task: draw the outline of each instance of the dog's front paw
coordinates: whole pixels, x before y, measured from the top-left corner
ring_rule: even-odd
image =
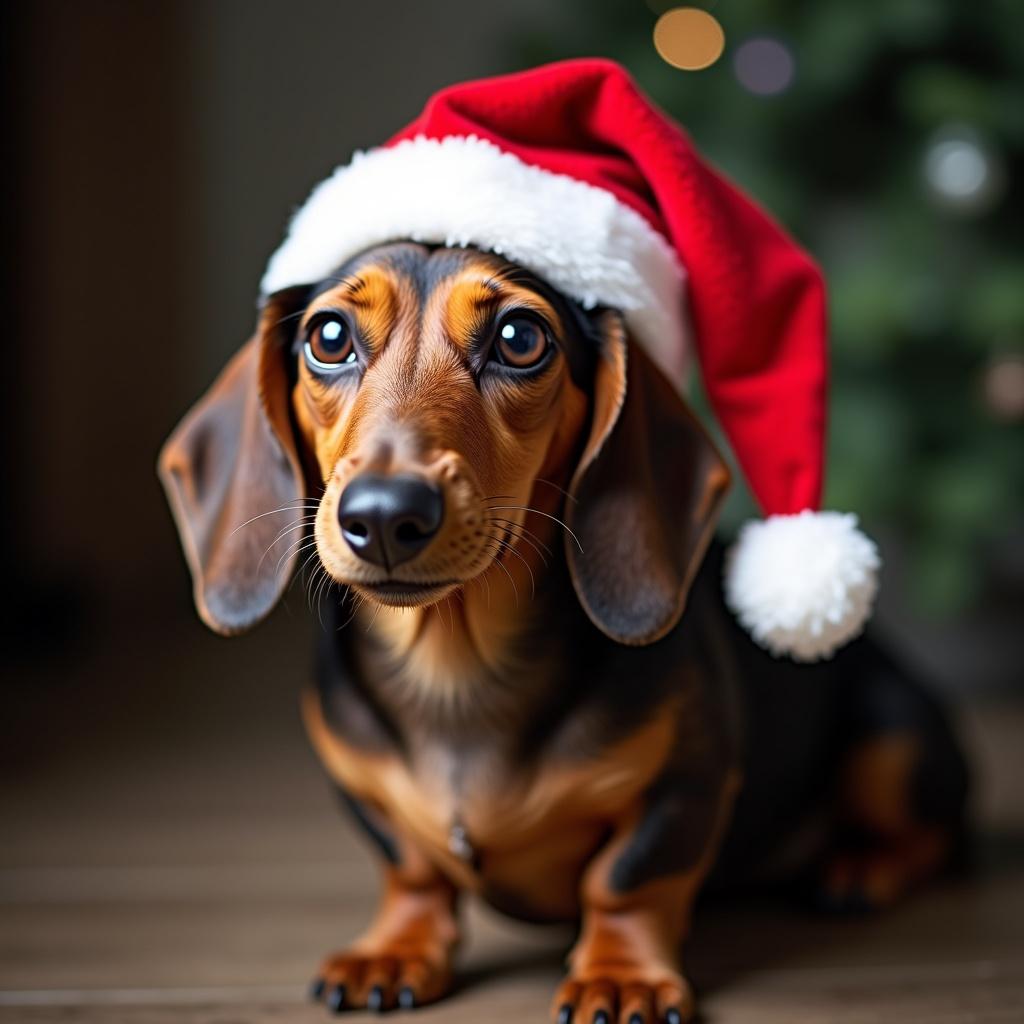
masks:
[[[684,1024],[692,1018],[694,1002],[690,986],[683,976],[675,972],[650,972],[638,966],[620,963],[592,964],[584,974],[572,974],[560,986],[552,1005],[552,1018],[556,1024]]]
[[[343,953],[327,957],[311,987],[311,997],[322,1002],[333,1012],[362,1008],[382,1012],[392,1009],[411,1009],[437,1000],[449,990],[451,983],[451,968],[431,963],[427,958],[402,954],[360,955],[353,953]]]

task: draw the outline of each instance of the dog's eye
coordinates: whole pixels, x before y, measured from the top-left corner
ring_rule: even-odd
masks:
[[[355,363],[356,354],[350,330],[347,323],[341,317],[331,316],[316,323],[309,333],[305,346],[305,354],[308,362],[315,368],[334,369],[341,365]]]
[[[509,366],[517,368],[527,368],[539,363],[546,353],[549,346],[548,334],[543,326],[532,318],[521,315],[514,315],[506,318],[499,323],[494,350],[500,361]]]

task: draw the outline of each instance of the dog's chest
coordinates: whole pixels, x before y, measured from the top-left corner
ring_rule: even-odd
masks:
[[[378,807],[399,832],[418,844],[464,885],[518,895],[532,903],[530,890],[540,886],[563,891],[613,823],[634,805],[661,765],[672,739],[670,722],[662,717],[591,758],[542,758],[528,765],[515,764],[491,745],[424,740],[405,757],[362,750],[330,729],[322,717],[317,700],[311,697],[306,709],[307,726],[319,756],[332,777],[351,794]],[[549,907],[552,897],[543,895],[538,902]]]

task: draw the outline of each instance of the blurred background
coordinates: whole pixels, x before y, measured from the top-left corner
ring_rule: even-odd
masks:
[[[432,1],[270,0],[9,0],[1,16],[5,96],[4,365],[0,380],[0,564],[4,577],[0,759],[9,899],[49,891],[44,869],[170,857],[244,860],[259,843],[238,818],[274,807],[277,840],[303,852],[302,814],[330,815],[300,733],[295,700],[309,663],[309,618],[300,586],[264,630],[230,643],[209,635],[194,617],[185,565],[153,469],[160,442],[252,329],[257,282],[294,206],[353,149],[376,145],[414,116],[431,91],[457,80],[588,53],[618,58],[721,168],[773,212],[823,263],[831,290],[833,372],[827,505],[857,511],[881,544],[886,565],[877,628],[970,719],[975,707],[1013,708],[1024,678],[1024,194],[1024,8],[1014,0],[731,0],[693,5],[685,18],[659,0]],[[1014,771],[996,769],[986,800],[1008,808],[1017,796]],[[27,966],[46,956],[44,939],[7,950]],[[729,505],[726,533],[750,508],[742,491]],[[176,839],[186,818],[194,826],[190,846]]]
[[[251,329],[258,278],[292,211],[314,183],[357,148],[375,145],[413,116],[430,92],[452,81],[569,56],[598,53],[620,59],[720,167],[769,208],[822,261],[830,284],[834,368],[827,505],[856,511],[883,542],[886,565],[880,623],[945,686],[967,692],[1009,686],[1020,673],[1024,574],[1021,504],[1024,493],[1024,197],[1019,186],[1024,155],[1024,10],[1010,0],[792,3],[770,0],[706,5],[711,26],[683,22],[653,35],[659,16],[675,5],[657,0],[520,0],[516,4],[316,2],[37,2],[8,4],[4,32],[9,152],[6,222],[8,352],[3,379],[2,558],[6,576],[4,629],[30,659],[57,646],[105,644],[125,629],[190,614],[182,562],[151,467],[160,441]],[[749,498],[738,492],[726,518],[726,532],[748,511]]]
[[[531,63],[590,52],[613,56],[627,65],[649,93],[684,125],[706,155],[775,214],[823,265],[830,290],[832,359],[831,420],[825,507],[855,509],[882,544],[886,565],[880,623],[951,688],[972,691],[1024,679],[1019,623],[1024,620],[1024,193],[1024,8],[1010,1],[904,0],[712,3],[682,7],[667,0],[608,0],[599,5],[571,0],[559,5],[559,27],[531,32],[523,55]],[[736,494],[723,527],[727,532],[754,510],[747,495]]]

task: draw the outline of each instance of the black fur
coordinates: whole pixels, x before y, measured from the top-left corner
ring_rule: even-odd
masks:
[[[502,693],[515,692],[515,708],[496,717],[488,707],[447,720],[442,710],[433,719],[388,682],[395,671],[364,632],[341,628],[350,617],[349,605],[334,590],[319,648],[318,689],[327,725],[355,747],[410,759],[417,743],[430,738],[472,768],[482,751],[516,770],[543,771],[545,764],[585,764],[659,715],[676,715],[676,745],[646,796],[646,813],[612,871],[611,885],[622,892],[694,865],[707,845],[718,815],[720,792],[731,771],[740,771],[744,782],[717,866],[719,879],[742,879],[779,860],[789,839],[830,805],[844,756],[858,741],[892,731],[917,736],[922,753],[913,806],[922,821],[955,825],[962,821],[967,792],[967,770],[940,707],[869,637],[861,638],[829,661],[806,666],[773,658],[755,645],[724,607],[721,591],[723,550],[713,543],[695,580],[683,618],[659,642],[630,648],[610,640],[591,623],[575,596],[563,553],[548,567],[535,604],[534,626],[519,642],[520,679],[491,680]],[[570,328],[565,350],[577,380],[588,381],[593,372],[592,319],[525,271],[512,270],[554,303]],[[389,257],[426,294],[435,275],[450,271],[444,261],[423,261],[421,246],[399,246]],[[356,809],[358,817],[380,846],[380,830]],[[359,256],[340,270],[338,276],[358,271]],[[516,895],[504,893],[499,902],[511,905]],[[392,841],[384,855],[398,855]]]
[[[379,816],[373,815],[363,804],[340,786],[336,786],[336,791],[341,802],[352,818],[369,837],[387,862],[394,865],[400,863],[400,850],[395,837],[380,820]]]

